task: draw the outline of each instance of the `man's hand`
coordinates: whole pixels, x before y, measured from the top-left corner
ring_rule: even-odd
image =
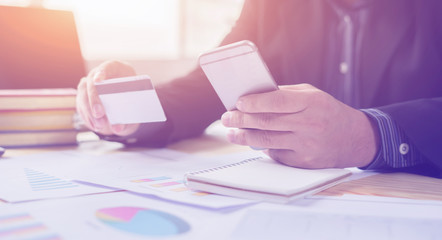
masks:
[[[135,132],[138,128],[140,124],[128,124],[124,125],[120,124],[116,125],[111,125],[108,121],[103,107],[97,93],[94,83],[107,79],[131,76],[136,75],[135,70],[127,64],[115,61],[109,61],[101,64],[101,65],[90,71],[87,77],[82,78],[78,86],[77,98],[76,99],[77,110],[87,127],[96,132],[106,135],[111,135],[113,134],[121,136],[126,136]]]
[[[377,133],[366,115],[362,112],[346,105],[324,92],[310,85],[300,84],[301,85],[281,86],[279,90],[266,93],[244,96],[239,99],[236,106],[238,110],[227,112],[222,116],[222,123],[227,127],[240,128],[229,132],[228,137],[230,142],[243,145],[266,148],[266,153],[272,158],[286,165],[303,168],[329,168],[362,167],[368,165],[373,159],[377,151]]]

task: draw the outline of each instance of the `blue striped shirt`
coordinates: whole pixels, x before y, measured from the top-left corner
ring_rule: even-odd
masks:
[[[415,166],[424,162],[423,157],[414,145],[407,137],[402,130],[393,120],[389,115],[377,109],[361,109],[368,116],[377,124],[379,131],[380,145],[379,150],[374,160],[367,166],[362,169],[383,169],[402,168]]]

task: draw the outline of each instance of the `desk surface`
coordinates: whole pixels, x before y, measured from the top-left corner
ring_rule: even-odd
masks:
[[[422,236],[418,239],[429,239],[442,231],[438,230],[442,221],[442,204],[438,202],[417,201],[410,205],[394,202],[370,202],[364,203],[352,201],[336,201],[332,199],[343,195],[362,196],[360,195],[393,197],[397,199],[433,200],[442,201],[442,180],[405,173],[382,173],[342,183],[317,194],[317,198],[299,200],[289,205],[270,204],[264,203],[225,212],[213,212],[158,200],[139,198],[123,193],[116,193],[98,194],[74,198],[56,199],[18,204],[0,204],[1,211],[12,212],[16,206],[34,210],[32,214],[42,219],[48,226],[69,239],[90,238],[100,238],[104,236],[97,233],[81,235],[81,230],[72,231],[71,225],[90,232],[90,227],[97,228],[97,218],[91,218],[90,213],[96,211],[97,206],[102,206],[104,199],[111,204],[126,204],[130,201],[130,205],[147,206],[168,211],[183,217],[188,217],[186,220],[199,230],[190,235],[183,235],[184,239],[218,239],[224,239],[234,237],[240,239],[291,239],[296,234],[302,239],[325,239],[317,236],[318,232],[325,236],[334,236],[334,239],[355,239],[351,232],[341,230],[344,226],[358,234],[366,234],[376,239],[416,239],[413,234],[401,235],[402,231],[395,230],[395,237],[386,231],[384,226],[406,228],[416,232],[430,232],[431,236]],[[211,134],[169,145],[169,149],[202,156],[209,156],[239,152],[250,151],[248,147],[233,145],[224,140],[223,136]],[[81,144],[77,147],[34,149],[16,149],[6,151],[5,158],[43,152],[90,148],[111,152],[131,151],[137,149],[127,149],[121,144],[98,141]],[[71,218],[61,219],[58,212],[66,210],[62,215],[68,214]],[[111,231],[106,234],[118,240],[118,233],[113,236]],[[110,194],[114,194],[112,199],[102,197]],[[95,222],[84,224],[86,218]],[[44,213],[52,209],[49,217]],[[0,238],[2,232],[0,220]],[[349,218],[342,217],[349,213]],[[323,197],[331,201],[321,200]],[[78,206],[78,210],[71,210]],[[373,224],[367,227],[366,223]]]
[[[363,178],[342,183],[319,193],[317,195],[330,196],[340,196],[345,194],[366,195],[376,196],[393,197],[420,200],[438,200],[442,201],[442,179],[433,178],[429,177],[406,173],[381,173]],[[194,154],[208,155],[215,154],[220,154],[228,152],[234,152],[250,150],[248,147],[233,145],[216,136],[205,136],[180,142],[170,146],[171,149],[182,151]]]
[[[428,177],[413,174],[396,172],[397,173],[381,173],[371,176],[342,183],[338,185],[318,193],[318,195],[327,196],[340,196],[346,194],[394,197],[419,200],[438,200],[442,201],[442,179]],[[251,150],[248,147],[230,144],[224,138],[218,134],[206,135],[200,137],[186,140],[172,144],[167,148],[187,153],[204,156],[211,156]],[[10,157],[43,152],[51,151],[72,150],[76,147],[59,147],[57,148],[40,148],[18,149],[10,149],[6,152],[5,157]],[[125,148],[120,144],[116,143],[107,147],[107,152],[110,148],[116,151]],[[86,136],[86,140],[92,137]],[[130,151],[130,149],[125,150]]]

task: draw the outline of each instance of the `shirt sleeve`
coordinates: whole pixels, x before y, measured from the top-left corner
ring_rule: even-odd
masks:
[[[404,133],[404,132],[394,121],[389,115],[377,109],[361,109],[378,127],[380,140],[380,148],[374,160],[367,166],[361,169],[392,169],[413,167],[424,163],[424,158],[418,150]]]

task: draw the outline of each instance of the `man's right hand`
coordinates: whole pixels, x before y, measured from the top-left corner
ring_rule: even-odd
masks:
[[[111,125],[108,120],[101,102],[98,96],[94,83],[106,80],[107,79],[131,76],[137,75],[136,74],[135,70],[128,64],[116,61],[107,61],[90,71],[88,75],[80,80],[77,89],[77,96],[76,101],[77,111],[88,128],[98,133],[105,135],[111,135],[126,136],[135,132],[138,128],[140,124],[121,124]]]

